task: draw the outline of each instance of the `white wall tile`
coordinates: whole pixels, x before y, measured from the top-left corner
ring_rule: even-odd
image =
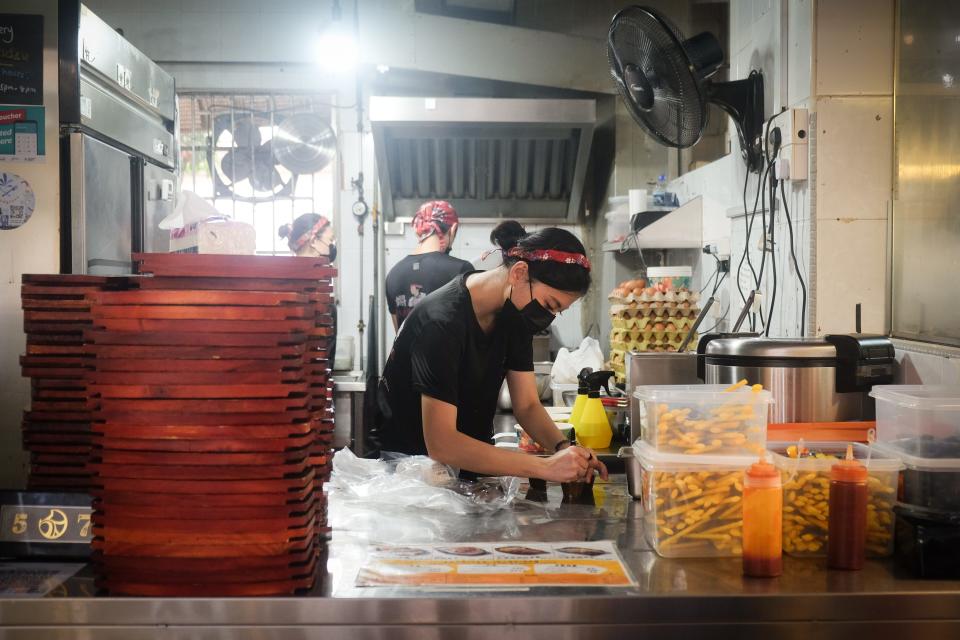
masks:
[[[892,94],[894,59],[894,0],[819,0],[816,9],[816,82],[818,95]]]
[[[817,214],[819,219],[886,219],[892,189],[893,133],[892,99],[888,97],[838,97],[818,100],[817,123]]]
[[[943,367],[945,359],[935,355],[923,353],[909,352],[898,350],[896,354],[897,367],[895,373],[895,384],[921,384],[936,385],[944,383]]]
[[[855,303],[862,303],[863,332],[883,333],[885,324],[886,222],[882,220],[817,220],[817,333],[832,333],[854,331]]]
[[[941,384],[949,385],[960,386],[960,359],[954,358],[941,358],[942,371],[941,378]]]

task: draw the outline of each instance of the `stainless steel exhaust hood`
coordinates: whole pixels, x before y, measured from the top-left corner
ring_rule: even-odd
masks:
[[[411,218],[423,201],[442,198],[451,202],[462,218],[475,220],[509,218],[549,222],[576,222],[581,204],[585,176],[596,120],[596,101],[592,100],[390,97],[371,97],[369,111],[386,220]]]

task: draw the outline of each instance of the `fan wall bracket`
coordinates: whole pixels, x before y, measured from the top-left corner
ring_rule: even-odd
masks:
[[[754,71],[745,79],[718,83],[708,82],[706,88],[708,101],[718,106],[731,116],[736,127],[741,149],[741,153],[750,171],[759,172],[763,165],[762,137],[763,131],[763,99],[764,85],[762,72]]]

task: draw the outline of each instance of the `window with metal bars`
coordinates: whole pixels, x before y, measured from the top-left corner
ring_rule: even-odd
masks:
[[[333,219],[336,166],[332,96],[303,94],[272,94],[184,93],[179,96],[181,189],[192,191],[209,201],[223,216],[253,225],[256,231],[256,253],[264,255],[290,254],[286,241],[278,236],[278,228],[305,213],[317,213]],[[310,144],[290,145],[293,138],[310,140]]]

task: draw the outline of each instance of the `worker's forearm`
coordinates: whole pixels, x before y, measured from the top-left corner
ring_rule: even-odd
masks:
[[[539,458],[498,448],[456,431],[436,438],[428,438],[427,444],[429,456],[435,460],[453,467],[483,475],[504,476],[539,477],[541,462]]]
[[[541,404],[537,403],[535,406],[523,407],[519,411],[515,410],[515,416],[524,430],[546,450],[553,451],[555,447],[564,437]]]

